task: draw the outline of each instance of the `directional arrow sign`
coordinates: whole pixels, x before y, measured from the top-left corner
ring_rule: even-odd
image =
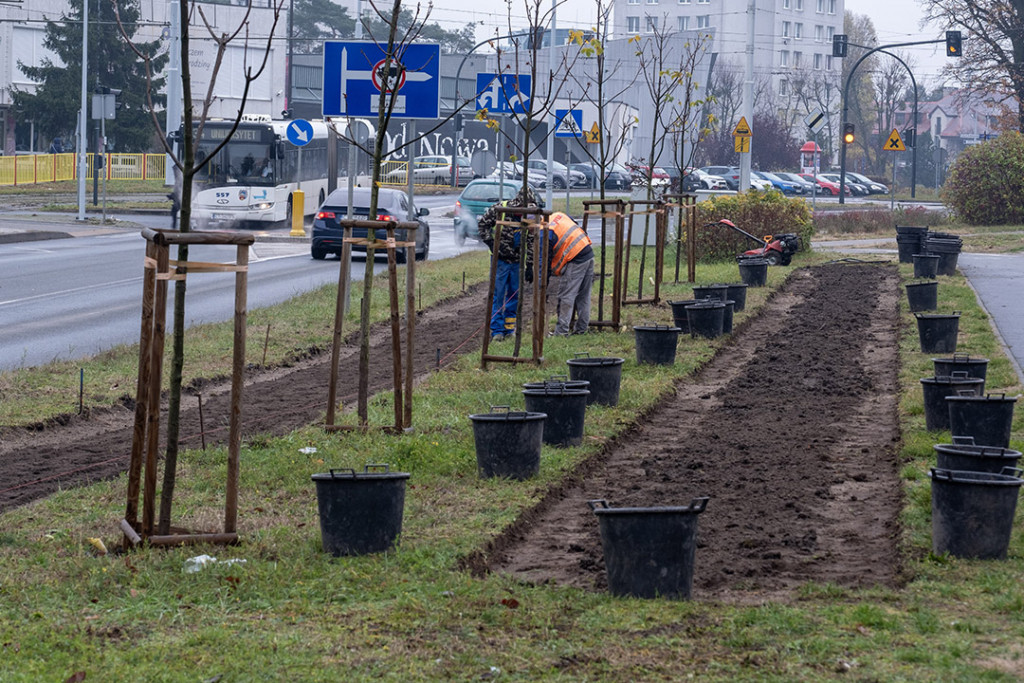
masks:
[[[906,151],[906,147],[902,139],[898,130],[894,128],[891,133],[884,146],[884,150],[889,151]]]
[[[304,119],[296,119],[289,123],[286,129],[286,138],[294,145],[300,147],[307,145],[311,140],[313,136],[313,125]]]
[[[477,93],[475,105],[476,111],[485,110],[493,114],[516,113],[524,113],[529,106],[532,77],[528,75],[485,73],[477,73]]]
[[[582,137],[582,111],[572,110],[555,110],[555,118],[558,123],[554,133],[555,137],[573,137],[577,138]]]
[[[381,92],[386,94],[385,103],[389,107],[393,99],[395,117],[435,119],[439,116],[439,70],[440,52],[439,45],[415,43],[407,45],[399,58],[392,58],[389,67],[387,57],[382,46],[372,42],[352,41],[324,41],[323,95],[322,112],[324,116],[376,116]]]

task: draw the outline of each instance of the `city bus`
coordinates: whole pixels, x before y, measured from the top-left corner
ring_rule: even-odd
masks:
[[[311,121],[313,136],[309,143],[300,148],[287,141],[286,130],[289,120],[272,120],[269,116],[245,115],[226,145],[194,176],[196,184],[192,207],[192,225],[200,229],[224,227],[259,227],[290,220],[295,189],[301,189],[305,196],[303,211],[306,216],[314,214],[328,194],[327,171],[328,167],[327,126],[323,121]],[[233,121],[211,120],[204,125],[201,138],[196,141],[196,165],[211,154],[231,131]],[[301,178],[299,158],[301,153]]]

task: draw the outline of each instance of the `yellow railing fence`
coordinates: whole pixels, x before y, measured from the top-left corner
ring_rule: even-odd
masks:
[[[77,162],[75,153],[64,153],[60,154],[36,154],[9,156],[0,156],[0,186],[25,185],[73,180],[77,179]],[[109,153],[104,155],[104,162],[101,177],[105,175],[107,179],[132,180],[161,179],[164,177],[166,158],[164,154],[139,153],[139,154]],[[87,157],[87,176],[92,179],[97,155],[90,153]]]

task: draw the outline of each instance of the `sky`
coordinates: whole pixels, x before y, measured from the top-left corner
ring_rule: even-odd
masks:
[[[945,36],[943,30],[932,28],[922,31],[919,26],[922,16],[920,0],[846,0],[846,9],[857,14],[865,14],[871,18],[877,32],[880,45],[933,39]],[[435,0],[430,19],[451,30],[471,22],[484,22],[484,26],[477,30],[478,37],[482,40],[494,34],[496,28],[506,33],[509,25],[508,6],[504,0]],[[913,59],[914,74],[920,87],[933,86],[940,82],[940,72],[947,59],[944,54],[944,44],[901,49]],[[559,27],[585,28],[594,25],[595,0],[564,0],[557,8],[557,22]],[[513,15],[513,26],[520,26],[526,22],[523,0],[511,0]],[[549,0],[542,0],[542,8],[551,7]]]

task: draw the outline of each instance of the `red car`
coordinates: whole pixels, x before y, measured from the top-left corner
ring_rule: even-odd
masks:
[[[804,179],[817,185],[819,194],[828,194],[835,196],[839,196],[839,186],[831,181],[809,174],[800,173],[799,176]],[[849,196],[851,193],[850,187],[845,187],[845,195]]]

